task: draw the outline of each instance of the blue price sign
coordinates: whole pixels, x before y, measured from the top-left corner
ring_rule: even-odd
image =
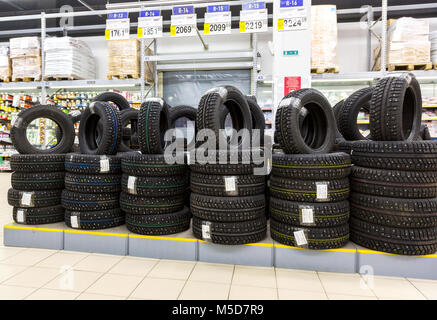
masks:
[[[179,15],[190,14],[194,14],[194,6],[176,6],[174,7],[173,8],[173,15]]]
[[[207,11],[209,13],[221,12],[225,12],[229,11],[229,5],[225,4],[221,5],[212,5],[208,6]]]
[[[111,13],[108,15],[108,19],[124,19],[128,18],[128,12],[114,12],[116,13]]]
[[[264,9],[266,8],[265,4],[266,3],[262,1],[260,2],[251,2],[243,3],[242,8],[244,10],[257,10]]]
[[[140,17],[155,17],[160,16],[160,10],[149,10],[147,11],[141,11],[140,13]]]
[[[303,0],[281,0],[280,2],[280,6],[281,8],[298,7],[303,6]]]

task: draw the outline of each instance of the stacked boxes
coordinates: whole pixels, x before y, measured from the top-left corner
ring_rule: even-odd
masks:
[[[337,37],[338,33],[337,28],[337,14],[335,5],[316,5],[311,7],[311,20],[312,18],[311,28],[312,32],[311,39],[312,52],[311,57],[311,68],[322,68],[326,69],[333,68],[338,68],[337,55],[337,45],[338,41]]]
[[[7,45],[4,45],[0,46],[0,81],[3,81],[8,80],[11,76],[11,64],[9,56],[9,46]]]
[[[435,31],[430,33],[431,51],[431,60],[433,63],[437,63],[437,31]]]
[[[61,37],[59,38],[46,38],[44,47],[45,55],[45,77],[58,78],[81,79],[96,79],[96,65],[90,49],[86,43],[82,41],[69,37]]]
[[[141,70],[140,65],[140,42],[136,39],[130,39],[126,40],[116,40],[108,41],[108,71],[107,76],[110,80],[112,77],[121,78],[129,77],[134,78],[139,78]],[[145,77],[146,81],[153,81],[153,63],[148,62],[145,68]],[[144,55],[151,55],[152,51],[148,48]]]
[[[12,60],[12,77],[13,81],[22,78],[32,78],[37,81],[41,80],[41,60],[40,39],[37,37],[23,37],[21,38],[11,38],[9,43],[10,45],[10,57]]]

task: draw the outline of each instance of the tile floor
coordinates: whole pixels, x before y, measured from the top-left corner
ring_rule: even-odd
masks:
[[[50,300],[65,299],[91,300],[102,299],[191,299],[195,300],[212,299],[235,299],[330,300],[423,299],[437,299],[437,281],[416,279],[381,277],[365,278],[357,274],[344,274],[272,268],[152,259],[40,249],[3,247],[3,229],[0,229],[0,300],[9,299],[46,299]],[[5,186],[0,194],[0,225],[11,222],[11,207],[8,206],[6,194],[9,187],[10,174],[1,173],[0,184]]]

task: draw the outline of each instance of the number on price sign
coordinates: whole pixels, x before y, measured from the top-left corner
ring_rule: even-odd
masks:
[[[231,34],[231,13],[229,10],[229,5],[212,5],[208,6],[208,10],[205,14],[204,34]]]
[[[297,30],[307,29],[308,26],[306,17],[295,17],[293,18],[289,18],[279,19],[278,22],[278,31]]]
[[[141,11],[140,16],[138,19],[138,23],[137,38],[157,38],[162,37],[162,27],[163,23],[162,17],[159,10],[151,10],[149,11]]]
[[[278,23],[278,31],[286,31],[301,30],[308,29],[308,20],[307,11],[303,4],[303,0],[281,0],[281,9],[279,14]]]
[[[173,14],[171,17],[170,35],[176,37],[188,36],[192,36],[196,35],[197,25],[197,16],[194,12],[194,6],[179,6],[177,7],[173,7]]]
[[[243,9],[240,13],[240,33],[244,33],[265,32],[268,30],[268,26],[267,22],[268,16],[267,10],[265,7],[265,2],[252,2],[243,4]]]
[[[118,40],[129,39],[130,21],[128,17],[128,12],[117,12],[115,13],[110,13],[106,21],[105,40]]]

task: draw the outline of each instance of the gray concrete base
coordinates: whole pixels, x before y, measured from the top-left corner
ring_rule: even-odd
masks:
[[[64,241],[63,230],[66,224],[62,223],[59,223],[35,226],[31,226],[14,223],[11,223],[4,226],[4,246],[26,247],[61,250],[64,249]]]
[[[345,247],[340,249],[322,250],[309,250],[286,246],[275,242],[275,260],[274,264],[276,267],[285,268],[308,270],[328,272],[355,273],[356,269],[357,254],[355,244],[350,243]]]
[[[71,229],[67,227],[64,231],[64,250],[87,252],[121,255],[128,255],[128,229],[124,226],[119,227],[92,231]]]
[[[437,254],[426,256],[406,256],[390,254],[374,251],[358,246],[357,252],[358,256],[357,262],[358,260],[357,272],[365,274],[371,274],[385,276],[390,276],[414,278],[429,279],[437,280]]]
[[[166,236],[146,236],[134,234],[129,234],[129,255],[133,256],[142,257],[162,259],[180,260],[197,261],[197,240],[193,236],[191,230],[187,230],[187,231],[177,234]]]

